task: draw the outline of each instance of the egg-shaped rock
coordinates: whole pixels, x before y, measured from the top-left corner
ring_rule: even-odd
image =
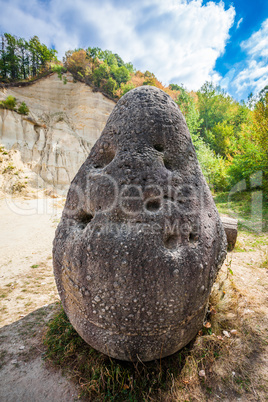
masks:
[[[192,340],[202,326],[210,291],[226,254],[226,238],[222,224],[209,189],[200,168],[185,119],[174,101],[164,92],[154,87],[143,86],[130,91],[120,99],[112,112],[102,133],[86,160],[71,183],[66,202],[54,241],[53,253],[55,278],[63,306],[71,323],[84,340],[99,351],[122,360],[152,360],[173,354]]]

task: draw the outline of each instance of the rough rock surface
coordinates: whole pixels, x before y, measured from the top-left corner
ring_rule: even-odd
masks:
[[[210,192],[201,171],[184,117],[177,106],[167,94],[153,87],[141,87],[131,91],[120,99],[109,118],[101,136],[72,182],[68,194],[61,221],[57,229],[53,249],[55,279],[64,308],[71,322],[80,335],[96,349],[113,357],[124,360],[151,360],[172,354],[187,344],[201,328],[211,287],[226,255],[226,238],[222,224]]]
[[[29,163],[29,167],[43,179],[47,184],[52,185],[59,189],[67,191],[71,181],[79,168],[85,160],[93,145],[99,137],[113,108],[115,103],[99,93],[94,93],[90,87],[80,82],[74,83],[72,76],[68,72],[65,76],[67,82],[66,86],[55,73],[49,77],[42,79],[27,87],[16,87],[0,90],[0,100],[5,99],[8,95],[12,95],[20,101],[24,101],[30,109],[30,116],[22,116],[12,111],[0,109],[0,144],[4,145],[8,150],[13,149],[20,152],[23,163]]]
[[[224,216],[221,218],[223,224],[227,239],[228,247],[228,251],[232,251],[234,248],[236,243],[238,231],[238,220],[236,219]]]

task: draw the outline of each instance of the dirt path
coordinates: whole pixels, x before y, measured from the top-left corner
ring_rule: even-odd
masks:
[[[63,203],[60,199],[34,200],[17,200],[10,205],[3,198],[0,202],[0,250],[1,254],[0,277],[0,400],[4,402],[40,402],[73,401],[77,400],[78,391],[72,383],[62,376],[59,371],[55,371],[42,360],[43,347],[42,338],[47,322],[57,307],[58,296],[52,270],[51,248],[55,230],[61,211]],[[239,305],[246,320],[251,321],[253,326],[259,331],[261,340],[266,346],[266,353],[262,353],[254,363],[254,376],[257,389],[245,399],[242,397],[236,400],[245,401],[262,401],[265,397],[265,391],[263,387],[264,380],[267,375],[267,361],[268,357],[266,333],[268,324],[266,320],[268,308],[267,297],[268,292],[267,261],[267,252],[268,236],[257,237],[240,233],[238,241],[238,251],[228,254],[228,259],[233,275],[233,280],[243,296]],[[222,269],[226,270],[226,264]]]
[[[45,326],[56,306],[55,302],[59,300],[55,285],[52,269],[51,249],[55,230],[62,208],[62,201],[50,198],[23,201],[18,199],[14,202],[0,199],[0,251],[1,255],[0,276],[0,339],[0,398],[1,402],[62,401],[76,401],[77,391],[74,385],[59,373],[47,368],[42,359],[42,336]]]

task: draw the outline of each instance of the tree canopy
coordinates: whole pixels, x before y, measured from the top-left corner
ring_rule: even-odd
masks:
[[[49,49],[46,45],[42,44],[37,36],[32,37],[28,42],[23,38],[18,38],[8,33],[4,33],[1,37],[0,52],[0,81],[11,81],[24,80],[30,77],[36,77],[47,68],[47,63],[58,60],[56,58],[57,51],[54,49]]]

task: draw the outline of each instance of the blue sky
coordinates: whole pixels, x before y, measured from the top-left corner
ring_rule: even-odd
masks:
[[[190,90],[198,90],[207,79],[220,85],[237,100],[246,99],[250,92],[258,93],[268,82],[268,2],[264,0],[205,1],[199,0],[133,0],[129,3],[125,0],[0,0],[0,33],[8,32],[28,39],[35,34],[48,46],[55,46],[61,58],[67,50],[79,47],[97,46],[117,53],[126,61],[131,61],[137,69],[152,71],[166,85],[170,83],[182,83]]]

